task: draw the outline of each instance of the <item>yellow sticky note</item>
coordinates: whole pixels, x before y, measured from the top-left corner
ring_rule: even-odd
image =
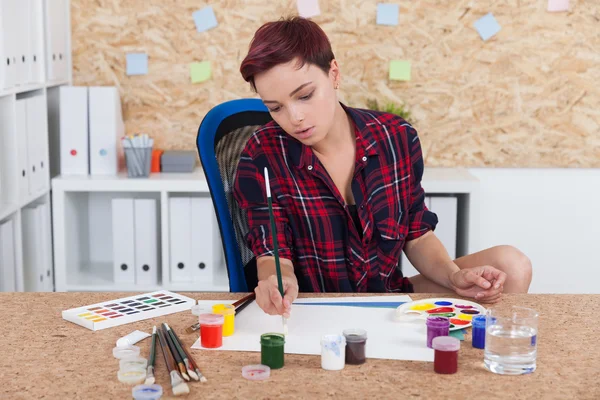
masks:
[[[191,79],[192,83],[197,83],[202,82],[208,80],[211,76],[211,67],[209,61],[205,61],[201,62],[195,62],[190,65],[190,69]]]
[[[411,79],[411,65],[409,61],[395,60],[390,61],[389,75],[389,79],[393,80],[397,80],[408,81]]]

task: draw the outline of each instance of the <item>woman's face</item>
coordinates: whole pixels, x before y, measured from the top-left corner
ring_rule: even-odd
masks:
[[[297,68],[297,59],[288,63],[275,66],[269,70],[255,76],[255,85],[258,93],[269,110],[272,117],[288,134],[308,146],[313,146],[324,138],[330,130],[334,119],[335,110],[338,103],[335,87],[339,79],[339,70],[336,60],[332,61],[329,75],[317,66],[305,63],[301,69]]]

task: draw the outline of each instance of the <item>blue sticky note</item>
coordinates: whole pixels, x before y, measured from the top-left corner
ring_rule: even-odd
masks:
[[[208,6],[200,10],[195,11],[192,15],[196,26],[197,31],[200,32],[206,31],[211,29],[217,27],[218,24],[212,6]]]
[[[488,13],[474,23],[474,26],[483,40],[486,41],[490,38],[495,35],[501,30],[500,26],[492,14],[493,13]]]
[[[379,3],[377,6],[377,19],[376,21],[378,25],[385,25],[394,26],[398,25],[399,6],[396,4],[389,4]]]
[[[126,56],[126,71],[127,75],[144,75],[148,73],[148,55],[145,53],[128,53]]]

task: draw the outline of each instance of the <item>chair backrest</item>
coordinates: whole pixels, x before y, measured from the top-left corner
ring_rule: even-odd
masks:
[[[247,218],[233,197],[232,190],[240,155],[249,138],[257,128],[272,120],[269,112],[260,99],[240,99],[225,102],[212,108],[203,119],[198,129],[197,144],[200,161],[206,177],[219,226],[228,274],[230,292],[246,292],[254,290],[256,276],[254,255],[246,246],[244,236],[247,232]]]

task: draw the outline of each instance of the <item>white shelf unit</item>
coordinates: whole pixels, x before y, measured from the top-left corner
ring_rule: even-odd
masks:
[[[212,280],[205,282],[173,282],[170,269],[171,261],[171,240],[169,206],[169,199],[173,197],[188,197],[211,198],[202,170],[198,170],[189,174],[165,173],[152,173],[149,178],[128,178],[126,172],[113,176],[99,176],[95,175],[79,176],[58,176],[52,180],[55,282],[57,291],[149,291],[164,289],[175,291],[229,292],[229,285],[226,268],[224,261],[216,265],[208,266],[214,270]],[[116,198],[155,199],[158,204],[158,229],[157,252],[159,256],[159,271],[157,285],[142,285],[134,283],[116,283],[113,268],[113,246],[111,200]]]
[[[0,238],[4,258],[0,260],[0,280],[10,276],[11,282],[2,282],[0,290],[11,291],[53,291],[52,239],[50,226],[43,225],[50,222],[50,164],[49,137],[56,134],[49,123],[52,108],[56,106],[50,95],[62,85],[71,83],[70,0],[0,0],[0,225],[10,226],[11,240]],[[35,213],[30,212],[36,208],[40,211]],[[7,243],[13,245],[10,252]]]

